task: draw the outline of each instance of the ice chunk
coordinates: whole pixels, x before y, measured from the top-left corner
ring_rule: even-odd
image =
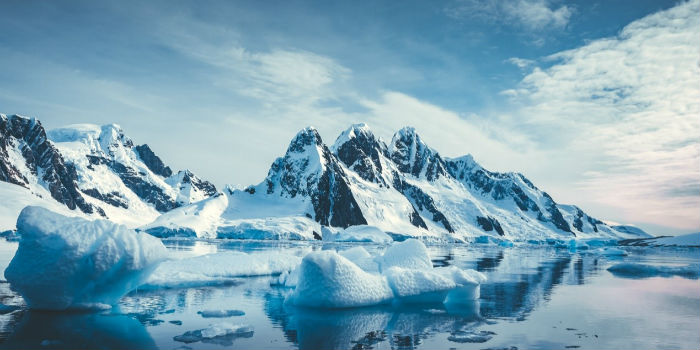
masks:
[[[592,250],[593,253],[602,255],[607,256],[627,256],[628,254],[627,252],[623,250],[618,248],[608,247],[603,247],[605,248],[600,248],[593,251]]]
[[[240,310],[204,310],[196,312],[204,318],[224,318],[236,316],[241,316],[245,315],[245,312]]]
[[[249,325],[240,325],[228,323],[218,323],[203,329],[192,331],[188,331],[181,335],[172,338],[176,341],[187,343],[201,342],[227,346],[231,346],[236,338],[243,337],[252,337],[254,333],[253,327]]]
[[[453,332],[448,338],[449,341],[460,343],[483,343],[491,339],[495,334],[494,332],[490,331],[479,331],[474,330],[470,331],[461,331]]]
[[[512,241],[508,240],[502,240],[499,242],[499,246],[504,247],[513,247],[514,245],[514,243]]]
[[[375,226],[367,225],[358,225],[354,226],[351,226],[347,228],[338,230],[337,232],[325,227],[322,228],[323,240],[327,241],[346,242],[363,242],[380,243],[384,244],[392,242],[393,240],[388,234]]]
[[[457,286],[453,279],[444,276],[433,271],[427,270],[406,269],[394,266],[385,271],[384,273],[397,301],[404,303],[442,303],[446,297],[449,290],[453,289]]]
[[[342,251],[338,253],[354,263],[358,266],[365,271],[372,273],[379,273],[379,267],[377,263],[373,257],[367,252],[367,250],[360,246]]]
[[[166,249],[160,240],[145,233],[138,233],[123,226],[104,220],[90,221],[82,218],[66,217],[43,208],[30,206],[23,209],[17,221],[17,228],[22,237],[15,255],[5,272],[5,276],[14,290],[23,296],[30,308],[60,310],[70,308],[108,307],[116,302],[125,294],[139,286],[166,256]]]
[[[487,279],[485,275],[477,271],[469,269],[465,271],[454,266],[449,267],[441,268],[436,268],[435,271],[451,278],[457,286],[454,289],[450,290],[444,302],[447,303],[470,303],[480,298],[480,284],[486,282]]]
[[[426,247],[421,241],[414,239],[409,239],[402,242],[397,242],[391,245],[386,251],[382,257],[378,259],[380,270],[385,271],[391,267],[395,266],[410,269],[432,269],[433,266]]]
[[[682,266],[653,265],[638,263],[619,263],[607,269],[617,276],[630,278],[663,277],[679,276],[696,279],[700,276],[700,264],[693,264]]]
[[[241,252],[223,252],[176,260],[164,261],[153,273],[142,287],[150,289],[159,288],[180,288],[207,285],[230,284],[236,282],[235,277],[242,277],[272,275],[276,275],[293,269],[300,264],[301,258],[293,255],[274,252],[248,254]]]
[[[580,240],[571,239],[569,242],[569,249],[572,251],[581,250],[585,250],[589,249],[589,247],[584,241]]]
[[[334,251],[320,251],[310,253],[304,257],[299,268],[299,277],[297,285],[293,293],[286,300],[293,305],[301,306],[327,308],[342,308],[374,305],[389,302],[393,296],[388,284],[383,277],[371,274],[364,271],[347,259]]]
[[[594,238],[591,238],[583,240],[587,246],[592,247],[598,247],[613,246],[617,245],[618,241],[618,240],[614,239]]]

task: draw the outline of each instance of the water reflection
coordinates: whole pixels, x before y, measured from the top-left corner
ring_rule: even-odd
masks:
[[[3,349],[35,349],[40,348],[57,349],[157,349],[156,344],[142,324],[130,317],[122,315],[86,313],[48,312],[29,311],[24,313],[15,330],[0,346]]]
[[[566,326],[584,330],[587,325],[575,324],[576,318],[562,304],[580,302],[588,297],[600,299],[601,288],[619,288],[627,297],[628,289],[615,277],[606,271],[614,258],[583,252],[578,253],[549,247],[505,247],[456,245],[428,247],[435,266],[454,266],[476,269],[486,274],[489,281],[481,286],[481,299],[464,305],[444,304],[389,306],[344,310],[311,310],[283,305],[289,289],[269,287],[273,277],[242,278],[240,284],[228,286],[138,291],[125,296],[110,314],[41,313],[25,311],[23,301],[4,284],[0,284],[0,302],[11,308],[5,315],[0,309],[0,340],[6,339],[0,348],[43,348],[42,342],[49,348],[155,348],[155,341],[162,348],[176,348],[186,344],[172,338],[222,322],[254,325],[255,333],[243,338],[231,337],[204,343],[200,341],[185,346],[205,349],[229,347],[253,348],[346,349],[390,348],[395,349],[440,348],[499,348],[514,345],[529,348],[561,348],[575,345],[620,348],[610,339],[623,337],[623,330],[616,330],[602,343],[609,319],[619,323],[618,314],[643,317],[637,310],[628,314],[609,305],[590,318],[604,325],[585,329],[592,338],[581,340],[576,333],[556,324],[546,324],[548,318],[566,321]],[[352,244],[310,244],[299,242],[263,242],[167,241],[168,249],[184,256],[203,252],[228,250],[247,251],[278,251],[302,255],[312,250],[325,249],[341,250],[356,246]],[[621,260],[628,262],[691,264],[700,260],[698,249],[681,256],[676,250],[665,253],[629,250],[633,254]],[[669,296],[664,296],[665,310],[681,305],[688,310],[697,310],[698,298],[685,297],[681,301],[675,288]],[[247,315],[232,318],[206,319],[196,312],[203,310],[241,308]],[[656,325],[637,321],[653,341]],[[373,255],[381,254],[386,246],[366,245],[367,250]],[[676,279],[643,286],[660,288],[667,283],[680,283]],[[637,338],[636,330],[625,333],[628,340]],[[689,318],[697,324],[697,312],[689,312]],[[567,285],[588,285],[584,288],[566,288]],[[674,311],[662,317],[673,320]],[[548,313],[546,318],[534,310]],[[553,299],[546,309],[541,307]],[[585,312],[597,312],[590,307]],[[568,300],[562,303],[562,295]]]
[[[474,301],[464,304],[449,304],[417,305],[397,307],[385,306],[351,309],[321,310],[293,307],[284,304],[285,290],[276,290],[265,295],[265,313],[272,322],[283,330],[287,340],[297,345],[301,349],[341,349],[345,348],[362,349],[373,349],[376,344],[388,342],[392,348],[413,349],[424,339],[438,333],[455,333],[468,331],[484,323],[484,319],[479,315],[479,301]]]

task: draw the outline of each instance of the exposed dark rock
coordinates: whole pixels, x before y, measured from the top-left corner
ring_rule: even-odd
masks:
[[[185,170],[178,173],[178,174],[182,174],[182,183],[186,184],[188,183],[190,184],[199,191],[205,193],[209,197],[215,195],[217,192],[216,188],[211,182],[201,179],[196,176],[189,170]]]
[[[427,146],[413,128],[405,127],[395,134],[392,141],[390,158],[401,172],[406,174],[410,174],[416,177],[423,175],[429,181],[433,181],[448,174],[443,160],[438,153]]]
[[[389,154],[386,145],[375,138],[372,132],[364,125],[354,125],[344,133],[353,134],[348,140],[340,145],[336,145],[335,153],[339,160],[365,180],[385,186],[389,185],[381,175],[384,170],[381,161],[382,156],[389,158]]]
[[[454,230],[444,214],[437,209],[432,198],[419,188],[404,181],[402,181],[398,176],[394,178],[394,187],[407,197],[414,207],[421,211],[425,211],[432,214],[432,220],[441,224],[449,232],[453,234]],[[424,221],[422,225],[425,225]],[[420,226],[426,228],[426,226]]]
[[[104,194],[100,193],[97,189],[91,188],[93,189],[88,189],[81,191],[84,193],[92,197],[102,201],[116,207],[119,207],[127,209],[128,205],[125,199],[121,195],[120,193],[116,192],[112,192]]]
[[[47,138],[45,130],[39,121],[33,118],[27,118],[15,115],[8,117],[0,114],[0,180],[23,186],[28,188],[28,180],[8,157],[10,147],[18,147],[26,165],[33,176],[38,176],[53,198],[71,209],[77,208],[86,213],[97,212],[103,214],[101,210],[86,202],[76,183],[77,177],[75,168],[66,165],[62,156]]]
[[[499,222],[494,218],[490,216],[487,217],[477,216],[477,223],[487,232],[495,230],[500,236],[504,236],[505,234]]]
[[[145,144],[134,147],[134,150],[138,155],[147,167],[154,173],[161,176],[166,177],[170,177],[172,174],[172,170],[162,162],[162,161],[150,148],[147,144]]]
[[[290,144],[285,156],[275,160],[271,167],[265,182],[268,194],[278,192],[281,196],[293,198],[299,195],[310,198],[315,212],[315,220],[321,224],[344,228],[353,225],[367,224],[356,201],[349,187],[347,177],[337,159],[323,143],[316,130],[312,128],[306,128],[297,134]],[[311,168],[310,157],[316,162],[320,160],[323,164]]]

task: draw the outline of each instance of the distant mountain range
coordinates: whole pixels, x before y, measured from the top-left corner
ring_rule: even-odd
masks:
[[[576,206],[559,204],[520,173],[499,173],[486,170],[469,155],[457,158],[445,158],[425,143],[413,128],[405,127],[396,133],[389,144],[376,137],[366,124],[354,124],[340,135],[332,146],[328,147],[314,128],[310,127],[300,131],[290,143],[284,156],[274,160],[264,181],[257,185],[239,189],[228,187],[221,193],[210,182],[203,180],[186,170],[175,173],[146,145],[135,145],[116,124],[100,126],[84,124],[46,131],[35,118],[0,115],[0,180],[24,187],[26,196],[36,196],[61,203],[80,215],[103,217],[143,229],[157,236],[193,236],[215,238],[296,239],[321,239],[325,230],[339,230],[356,225],[373,225],[395,237],[417,236],[442,240],[464,240],[485,235],[510,239],[581,238],[595,237],[616,238],[638,238],[650,236],[633,226],[610,226],[588,215]],[[18,196],[14,188],[6,195]]]
[[[173,173],[150,148],[147,144],[137,146],[125,135],[120,127],[114,124],[101,126],[84,124],[46,131],[38,120],[15,115],[9,116],[0,114],[0,180],[24,187],[28,190],[26,194],[57,201],[70,209],[132,225],[151,221],[164,212],[214,195],[217,191],[214,185],[199,178],[187,170]]]

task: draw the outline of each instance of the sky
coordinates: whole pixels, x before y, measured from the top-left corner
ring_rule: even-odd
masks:
[[[637,1],[475,0],[415,1],[124,1],[120,2],[5,0],[0,3],[0,113],[36,116],[48,129],[76,123],[119,124],[137,144],[147,143],[172,169],[189,169],[219,186],[256,184],[263,180],[273,160],[284,153],[292,137],[305,126],[314,125],[328,145],[351,123],[365,122],[386,141],[402,126],[414,126],[429,145],[448,158],[470,154],[488,170],[521,172],[560,203],[576,204],[594,217],[613,222],[637,225],[654,234],[676,234],[700,231],[700,0],[684,1],[641,0]]]

